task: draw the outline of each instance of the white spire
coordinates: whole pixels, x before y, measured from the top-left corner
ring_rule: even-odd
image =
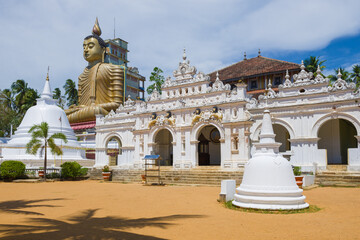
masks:
[[[41,98],[51,98],[51,99],[53,98],[50,85],[49,80],[49,68],[48,66],[48,71],[45,83],[42,94],[41,93]]]

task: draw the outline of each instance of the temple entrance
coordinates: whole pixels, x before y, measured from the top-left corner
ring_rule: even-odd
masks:
[[[109,157],[109,166],[117,166],[118,164],[118,156],[122,154],[122,150],[121,149],[122,145],[120,139],[116,137],[112,137],[108,142],[106,146],[106,153]]]
[[[172,135],[169,130],[165,129],[162,129],[156,134],[155,141],[154,153],[161,156],[162,160],[161,159],[160,164],[163,166],[172,166],[173,164],[173,148],[172,143],[173,139]]]
[[[333,165],[348,164],[348,148],[357,148],[357,141],[355,137],[354,137],[357,133],[355,128],[352,123],[346,120],[342,119],[333,119],[324,123],[320,128],[318,132],[318,136],[320,139],[318,143],[318,149],[327,149],[327,161],[328,165]]]
[[[221,163],[220,139],[220,133],[218,129],[216,127],[212,126],[204,126],[206,127],[202,128],[199,134],[198,141],[199,141],[198,146],[198,165],[201,166],[219,166]]]
[[[290,140],[290,135],[287,129],[283,126],[279,124],[273,124],[273,128],[275,135],[276,133],[275,140],[275,141],[282,144],[279,148],[279,152],[283,152],[290,151],[291,146],[290,143],[289,138]]]

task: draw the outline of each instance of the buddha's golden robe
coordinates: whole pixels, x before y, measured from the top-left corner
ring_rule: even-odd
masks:
[[[72,107],[67,110],[66,111],[70,123],[74,123],[92,121],[96,119],[95,115],[100,114],[105,115],[112,110],[116,110],[123,101],[123,93],[124,71],[122,66],[105,63],[98,63],[90,68],[85,68],[83,72],[79,77],[78,88],[79,106]]]

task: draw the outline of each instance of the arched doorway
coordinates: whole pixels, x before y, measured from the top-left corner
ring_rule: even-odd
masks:
[[[209,125],[202,128],[198,136],[198,165],[201,166],[219,166],[221,163],[220,137],[220,133],[218,129],[211,125]]]
[[[117,137],[111,137],[106,146],[106,153],[109,157],[109,166],[117,166],[118,164],[118,156],[122,154],[122,149],[121,151],[122,144],[119,138]]]
[[[333,119],[324,123],[320,128],[318,132],[318,136],[320,139],[318,143],[318,149],[327,149],[327,161],[328,165],[333,165],[348,164],[348,148],[357,148],[357,141],[354,136],[357,134],[356,129],[351,122],[343,119]]]
[[[275,140],[275,141],[282,144],[279,148],[279,152],[285,152],[290,150],[291,149],[290,140],[289,142],[290,136],[290,135],[287,129],[283,126],[279,124],[273,124],[273,128],[275,135],[276,133]]]
[[[154,153],[161,156],[162,159],[160,163],[163,166],[172,166],[173,164],[173,149],[172,145],[173,139],[172,135],[169,130],[165,129],[161,129],[156,135],[155,138],[155,142]]]

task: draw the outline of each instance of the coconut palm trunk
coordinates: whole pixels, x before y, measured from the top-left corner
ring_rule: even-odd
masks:
[[[44,151],[45,149],[44,158],[44,181],[46,181],[47,166],[47,142],[45,139],[45,147]]]

